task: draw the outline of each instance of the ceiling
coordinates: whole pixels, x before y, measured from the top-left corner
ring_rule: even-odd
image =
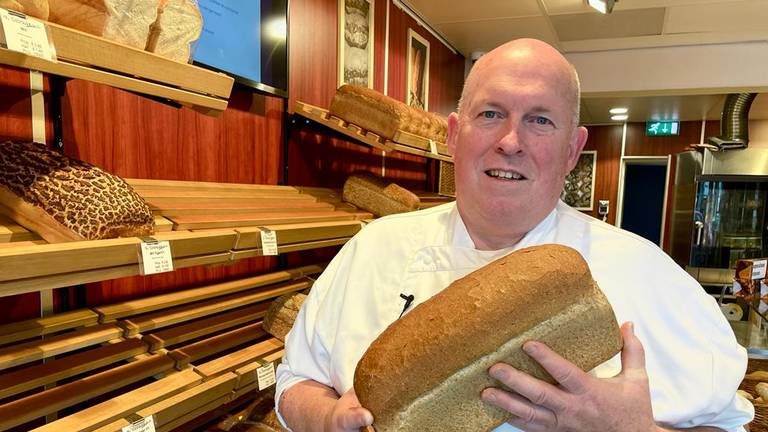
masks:
[[[524,37],[541,39],[553,45],[565,54],[603,51],[760,41],[768,41],[768,0],[618,0],[611,14],[604,15],[587,6],[584,0],[406,0],[406,4],[414,10],[454,47],[470,59],[474,53],[485,52],[509,40]],[[629,121],[637,121],[673,119],[684,120],[719,119],[725,95],[706,92],[698,95],[688,92],[684,95],[621,96],[601,97],[586,96],[582,101],[582,121],[587,124],[610,123],[608,109],[617,106],[629,107]],[[758,95],[750,111],[750,119],[768,119],[768,95]]]

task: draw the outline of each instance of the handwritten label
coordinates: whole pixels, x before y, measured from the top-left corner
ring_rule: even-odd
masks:
[[[0,20],[5,38],[5,44],[7,49],[51,61],[56,61],[55,51],[49,42],[45,24],[41,22],[27,17],[23,14],[17,12],[0,9]]]
[[[149,416],[122,428],[121,431],[124,432],[155,432],[155,425],[153,416]]]
[[[141,270],[141,274],[148,275],[173,271],[172,255],[169,241],[142,241],[141,246],[141,257],[142,263]]]
[[[768,260],[759,260],[753,261],[752,270],[752,280],[763,279],[766,277],[766,268],[768,264]]]
[[[276,236],[275,232],[266,228],[260,227],[261,240],[262,244],[262,254],[265,256],[271,256],[278,255],[278,249]]]
[[[275,370],[274,363],[270,362],[265,365],[257,369],[257,376],[259,391],[260,391],[273,385],[276,383]]]

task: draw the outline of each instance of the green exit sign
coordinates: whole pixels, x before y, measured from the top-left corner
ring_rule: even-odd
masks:
[[[646,121],[646,136],[660,136],[679,135],[679,121]]]

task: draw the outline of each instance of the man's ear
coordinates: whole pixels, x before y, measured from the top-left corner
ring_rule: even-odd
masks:
[[[586,128],[582,126],[578,126],[573,133],[571,139],[569,143],[569,153],[568,158],[569,168],[569,172],[575,167],[582,151],[585,146],[588,136],[588,132]]]
[[[458,114],[454,112],[448,116],[447,143],[448,148],[451,155],[456,155],[456,147],[458,136],[459,123]]]

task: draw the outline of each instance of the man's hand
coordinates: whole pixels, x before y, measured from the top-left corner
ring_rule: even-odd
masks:
[[[308,380],[297,383],[290,387],[282,394],[280,402],[280,412],[290,428],[297,432],[358,432],[361,428],[371,425],[373,421],[372,414],[367,409],[362,408],[352,388],[340,397],[334,389],[314,381]]]
[[[367,409],[362,408],[355,393],[354,387],[341,396],[331,411],[327,415],[325,423],[325,432],[358,432],[362,427],[370,426],[373,422],[373,416]]]
[[[539,342],[527,342],[522,349],[547,370],[560,385],[555,386],[532,377],[504,363],[497,363],[489,369],[490,374],[513,391],[509,392],[496,388],[485,389],[481,395],[484,401],[507,411],[514,416],[508,423],[527,432],[550,431],[599,431],[612,432],[616,431],[648,432],[657,430],[652,414],[649,386],[646,372],[644,351],[641,342],[634,336],[632,323],[626,323],[620,328],[625,344],[621,354],[622,371],[613,378],[601,379],[589,375]]]

